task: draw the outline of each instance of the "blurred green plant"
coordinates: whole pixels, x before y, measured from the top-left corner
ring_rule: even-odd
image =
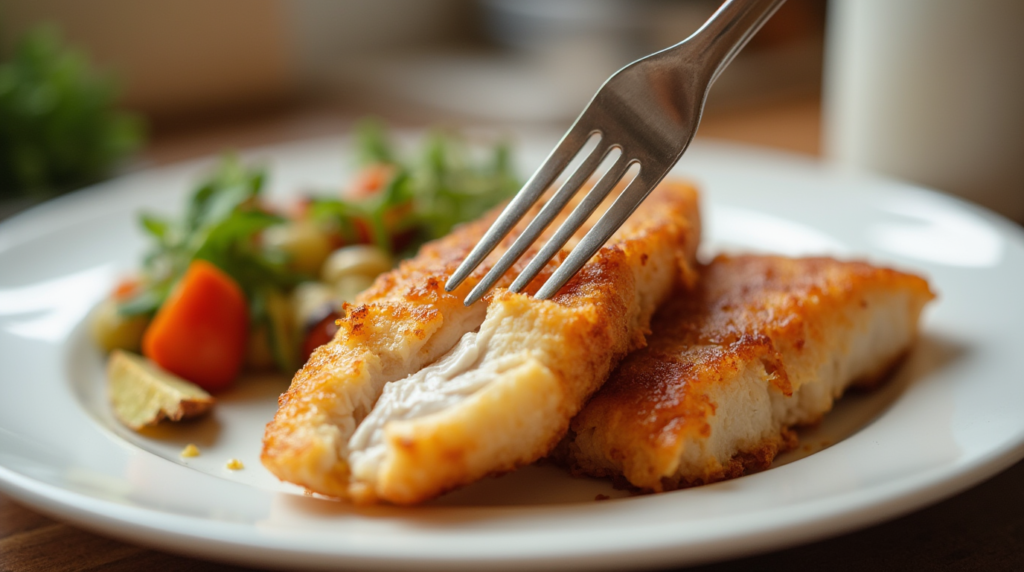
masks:
[[[117,110],[115,104],[117,90],[112,78],[95,71],[85,54],[65,45],[55,28],[40,25],[21,39],[8,59],[0,64],[0,199],[28,196],[43,198],[95,182],[109,175],[118,162],[142,143],[143,132],[141,120],[136,116]]]

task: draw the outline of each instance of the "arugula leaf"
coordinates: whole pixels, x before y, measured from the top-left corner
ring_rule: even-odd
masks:
[[[411,255],[425,242],[448,234],[455,225],[477,218],[517,192],[520,186],[513,172],[508,144],[497,144],[482,161],[477,159],[467,144],[458,136],[436,131],[429,135],[419,158],[414,161],[399,160],[380,122],[369,120],[360,123],[356,135],[356,143],[360,164],[367,167],[383,164],[393,166],[393,175],[387,185],[375,195],[363,199],[341,198],[321,198],[312,200],[310,212],[313,218],[336,229],[347,243],[367,240],[394,255]]]
[[[233,211],[259,196],[265,181],[265,170],[258,168],[246,169],[236,156],[228,155],[222,159],[220,164],[209,180],[196,191],[190,202],[186,218],[188,231],[196,231],[227,216]]]
[[[391,164],[398,164],[391,144],[387,137],[386,130],[382,122],[373,118],[366,118],[357,123],[355,130],[355,137],[358,161],[360,165],[364,166],[378,163]]]
[[[192,262],[198,259],[208,260],[236,280],[250,300],[251,311],[256,312],[257,292],[269,289],[286,291],[306,277],[288,270],[284,254],[262,248],[257,239],[258,234],[271,226],[283,223],[285,219],[261,209],[258,200],[265,181],[265,171],[261,168],[244,166],[235,156],[226,156],[208,178],[199,185],[190,199],[184,217],[177,221],[145,213],[140,216],[141,226],[155,240],[144,260],[143,273],[145,287],[132,299],[122,304],[119,309],[123,314],[151,313],[156,311]]]
[[[171,226],[171,222],[159,216],[143,213],[140,217],[140,221],[144,229],[161,244],[165,244],[168,239],[168,234]]]
[[[499,203],[515,194],[520,185],[512,173],[507,145],[499,144],[492,149],[490,160],[475,165],[463,140],[456,137],[437,133],[429,141],[415,176],[418,215],[428,229],[432,239],[448,234],[456,224],[478,218]]]
[[[350,244],[357,243],[360,239],[356,221],[365,214],[363,208],[355,203],[341,199],[323,198],[311,198],[309,208],[309,215],[313,220],[330,227],[339,234],[345,243]]]
[[[246,165],[230,154],[197,186],[180,219],[142,214],[139,222],[151,241],[143,266],[143,287],[135,297],[119,305],[124,314],[143,314],[156,312],[194,259],[207,260],[231,276],[246,293],[252,325],[265,329],[277,365],[286,372],[293,368],[298,342],[289,321],[288,295],[299,282],[310,278],[290,269],[286,254],[266,246],[260,234],[273,226],[293,222],[263,209],[259,201],[266,178],[265,169]],[[439,131],[431,134],[418,157],[411,161],[399,158],[379,122],[361,122],[357,136],[360,162],[368,169],[366,181],[388,180],[375,193],[353,197],[310,198],[306,216],[349,244],[368,242],[392,254],[410,255],[424,242],[448,234],[455,225],[478,217],[518,190],[506,145],[497,145],[483,157],[459,138]]]
[[[191,258],[208,260],[232,276],[250,298],[257,289],[271,287],[282,289],[290,288],[305,278],[287,270],[285,256],[261,248],[251,238],[268,227],[285,222],[281,217],[258,211],[235,211],[208,229]]]

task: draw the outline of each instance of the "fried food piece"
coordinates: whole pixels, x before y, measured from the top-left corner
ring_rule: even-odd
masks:
[[[603,248],[552,300],[542,301],[505,289],[537,251],[535,246],[483,301],[466,308],[462,300],[536,214],[539,205],[453,294],[444,292],[444,283],[497,217],[497,211],[423,247],[418,256],[377,279],[374,286],[349,306],[333,341],[319,348],[293,380],[265,434],[262,462],[274,475],[319,493],[366,503],[384,501],[400,504],[418,503],[489,474],[505,472],[545,456],[567,430],[569,422],[624,355],[643,345],[653,311],[678,284],[694,274],[692,267],[700,234],[696,193],[689,185],[669,183],[661,185]],[[590,227],[588,223],[531,285],[533,294]],[[536,244],[542,244],[564,220],[568,207]]]
[[[719,257],[703,269],[696,289],[678,294],[655,315],[647,347],[628,356],[571,424],[571,430],[559,448],[559,456],[577,472],[597,477],[625,478],[631,486],[650,491],[661,491],[737,477],[747,471],[767,468],[779,451],[795,446],[794,426],[818,422],[849,385],[876,383],[904,356],[916,337],[921,310],[933,296],[926,281],[919,277],[858,262],[841,262],[826,258],[793,259],[769,256]]]
[[[116,348],[111,354],[107,367],[108,392],[114,414],[123,424],[134,430],[155,425],[164,420],[177,421],[201,416],[211,409],[215,402],[212,396],[198,386],[163,370],[146,358]]]

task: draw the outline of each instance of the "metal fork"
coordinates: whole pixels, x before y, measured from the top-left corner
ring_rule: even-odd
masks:
[[[576,274],[636,209],[681,157],[696,132],[710,85],[785,0],[727,0],[702,27],[683,42],[627,65],[607,80],[543,164],[515,196],[444,286],[448,292],[458,287],[497,246],[530,209],[593,135],[600,136],[597,145],[583,160],[482,280],[473,288],[465,300],[467,307],[480,299],[529,248],[610,153],[617,148],[622,153],[508,289],[519,293],[580,228],[633,164],[639,164],[639,172],[535,295],[539,299],[548,299]]]

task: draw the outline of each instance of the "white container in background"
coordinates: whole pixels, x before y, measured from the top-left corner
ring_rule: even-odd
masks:
[[[1024,0],[830,0],[825,77],[825,154],[843,166],[889,174],[962,196],[1024,222]]]

